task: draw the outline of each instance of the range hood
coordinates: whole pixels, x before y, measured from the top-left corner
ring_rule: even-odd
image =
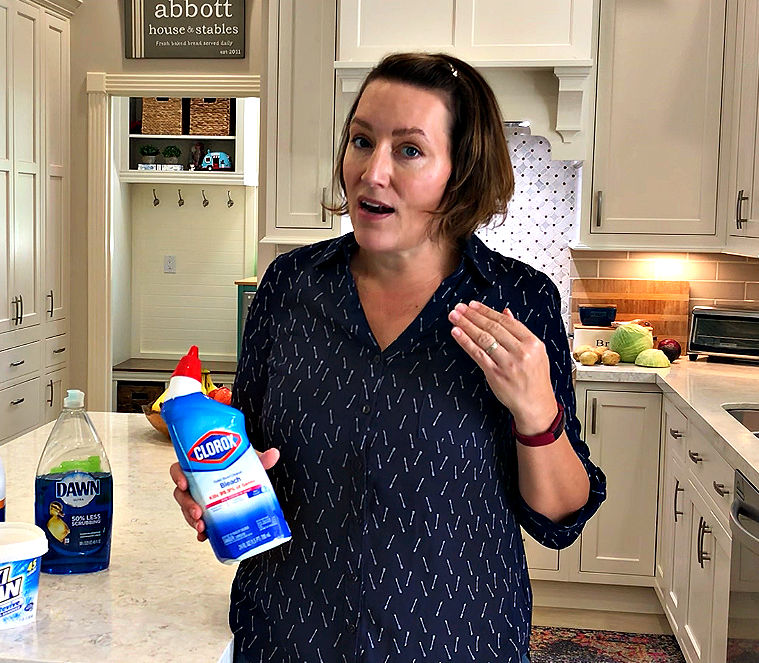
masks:
[[[428,5],[418,0],[408,3],[402,20],[381,0],[343,0],[339,3],[337,45],[334,65],[337,78],[337,91],[347,97],[355,94],[369,69],[387,53],[408,51],[447,52],[468,62],[479,70],[495,90],[504,119],[512,121],[529,121],[532,133],[549,139],[553,159],[585,160],[592,119],[592,99],[594,92],[594,26],[597,22],[594,0],[557,0],[549,13],[540,4],[520,0],[439,0]]]

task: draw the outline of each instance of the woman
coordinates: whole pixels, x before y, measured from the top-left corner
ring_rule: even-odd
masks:
[[[489,250],[472,232],[502,212],[513,192],[513,177],[498,107],[491,89],[472,67],[448,55],[402,54],[386,57],[367,77],[347,118],[335,168],[344,202],[355,232],[278,257],[265,274],[249,314],[234,390],[235,404],[246,414],[251,442],[268,450],[263,456],[294,536],[289,544],[241,563],[232,589],[230,623],[235,636],[236,660],[312,662],[528,661],[531,595],[519,525],[547,547],[569,546],[604,499],[605,477],[589,460],[574,412],[570,357],[556,287],[541,272]],[[204,539],[200,510],[186,492],[186,480],[174,466],[175,495],[187,520]]]

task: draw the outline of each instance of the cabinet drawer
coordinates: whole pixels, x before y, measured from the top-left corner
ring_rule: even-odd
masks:
[[[38,424],[40,405],[39,401],[40,387],[40,378],[35,378],[26,382],[4,389],[0,390],[0,439],[9,438]]]
[[[727,519],[733,496],[734,472],[730,465],[722,458],[709,441],[699,430],[691,426],[687,442],[687,464],[705,492]]]
[[[686,448],[689,432],[689,424],[687,418],[669,401],[665,399],[664,406],[663,429],[663,433],[667,450],[673,453],[680,460],[686,459]]]
[[[40,368],[40,342],[34,342],[28,344],[19,346],[0,352],[0,383],[38,371]]]
[[[68,334],[63,334],[46,339],[45,344],[45,367],[48,367],[65,362],[68,355]]]

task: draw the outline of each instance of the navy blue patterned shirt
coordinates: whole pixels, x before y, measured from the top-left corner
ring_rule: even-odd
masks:
[[[263,278],[249,312],[234,390],[235,405],[245,413],[251,442],[260,450],[278,447],[282,458],[269,473],[292,532],[292,541],[241,563],[232,590],[229,622],[235,636],[235,661],[311,663],[519,662],[528,649],[531,617],[531,592],[519,525],[545,546],[561,548],[571,544],[605,497],[605,476],[588,459],[588,449],[580,438],[571,378],[571,357],[561,317],[559,293],[547,275],[488,249],[476,236],[462,244],[460,265],[440,286],[413,322],[382,352],[363,313],[348,263],[357,246],[352,234],[292,251],[274,260]],[[546,344],[554,389],[567,414],[566,433],[589,473],[591,492],[587,504],[566,522],[557,525],[528,506],[518,492],[517,460],[510,413],[494,396],[477,364],[455,343],[447,315],[456,303],[476,299],[499,311],[506,306]]]

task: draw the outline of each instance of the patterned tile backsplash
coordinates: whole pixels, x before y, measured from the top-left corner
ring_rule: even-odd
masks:
[[[503,254],[520,260],[546,273],[558,287],[562,298],[562,314],[566,325],[569,318],[570,270],[570,251],[568,245],[573,236],[577,215],[581,170],[574,161],[551,161],[550,145],[545,138],[523,134],[516,130],[509,130],[508,135],[515,180],[515,191],[505,219],[499,218],[491,225],[478,231],[478,236],[491,248]]]

